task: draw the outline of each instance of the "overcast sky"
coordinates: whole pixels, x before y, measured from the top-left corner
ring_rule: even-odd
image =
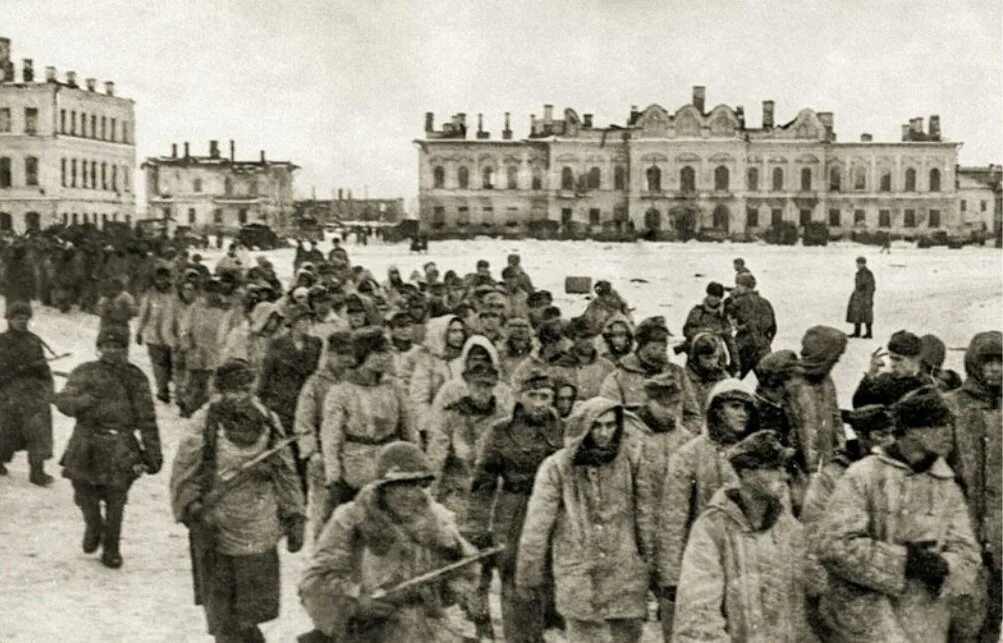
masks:
[[[422,135],[424,111],[435,111],[437,126],[453,112],[467,112],[469,124],[483,111],[486,127],[499,137],[504,111],[512,112],[516,138],[527,134],[530,113],[542,114],[543,103],[594,113],[597,125],[624,122],[631,104],[659,103],[671,111],[689,101],[692,85],[706,85],[708,104],[744,105],[749,124],[759,125],[762,99],[775,99],[778,123],[790,120],[802,106],[835,113],[835,129],[841,141],[857,140],[864,130],[881,140],[897,140],[907,118],[940,113],[944,137],[964,143],[959,156],[963,165],[1003,162],[1003,20],[1000,0],[903,1],[843,0],[832,2],[788,1],[571,1],[343,2],[339,0],[220,0],[136,2],[129,0],[0,0],[0,34],[13,39],[13,59],[32,58],[40,75],[46,65],[117,83],[119,94],[136,100],[138,157],[169,153],[171,142],[191,141],[194,153],[207,154],[208,139],[236,140],[238,157],[253,158],[264,148],[269,157],[299,163],[297,190],[304,195],[329,196],[333,187],[352,188],[355,195],[415,197],[417,190],[417,152],[411,141]]]

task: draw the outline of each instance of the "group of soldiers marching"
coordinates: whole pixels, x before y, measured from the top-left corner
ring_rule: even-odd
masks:
[[[133,312],[102,316],[97,361],[80,365],[56,394],[40,340],[26,329],[30,305],[8,302],[9,331],[0,336],[0,364],[26,364],[24,370],[0,370],[11,381],[0,394],[0,457],[27,447],[33,483],[49,484],[40,463],[52,455],[48,400],[78,421],[61,462],[85,521],[83,548],[114,568],[122,565],[119,537],[128,488],[138,475],[157,473],[162,461],[153,398],[177,403],[185,422],[170,476],[174,517],[188,527],[196,603],[204,606],[209,633],[219,641],[263,641],[259,624],[279,617],[279,542],[292,553],[306,549],[298,594],[315,627],[300,641],[542,641],[548,629],[560,628],[571,641],[638,641],[645,618],[659,618],[665,641],[998,640],[1000,624],[1003,342],[999,331],[977,333],[966,352],[964,380],[942,369],[946,347],[937,337],[899,330],[874,355],[847,409],[842,409],[830,374],[847,347],[848,335],[828,325],[808,328],[797,351],[773,348],[778,324],[750,269],[736,259],[734,287],[712,282],[686,318],[678,343],[663,316],[634,321],[629,305],[608,281],[598,281],[585,311],[569,317],[525,273],[513,254],[497,280],[484,259],[471,274],[441,273],[433,261],[404,279],[395,267],[381,283],[337,244],[328,253],[300,248],[293,282],[283,287],[264,257],[250,265],[234,245],[212,272],[188,260],[159,261]],[[871,328],[872,279],[859,276],[847,320]],[[131,342],[146,346],[154,373],[154,390],[126,355]],[[500,583],[502,632],[494,632],[488,598],[495,572]],[[668,359],[672,343],[686,366]]]

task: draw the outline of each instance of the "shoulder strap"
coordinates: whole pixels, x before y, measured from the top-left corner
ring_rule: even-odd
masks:
[[[214,418],[213,406],[211,403],[207,406],[206,417],[203,427],[203,441],[202,456],[198,476],[203,495],[212,490],[216,479],[215,473],[217,445],[218,425]]]

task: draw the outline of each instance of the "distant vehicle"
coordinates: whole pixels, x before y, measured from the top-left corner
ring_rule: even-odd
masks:
[[[250,223],[241,227],[238,233],[237,238],[240,244],[246,248],[257,248],[263,250],[269,250],[285,246],[286,245],[270,227],[264,224],[256,223]]]

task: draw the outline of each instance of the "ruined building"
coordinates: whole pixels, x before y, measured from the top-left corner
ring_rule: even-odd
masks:
[[[55,67],[47,66],[43,78],[36,78],[33,59],[22,59],[19,71],[11,58],[11,40],[0,37],[0,230],[20,233],[58,223],[101,223],[107,221],[130,221],[135,211],[133,176],[135,164],[135,122],[134,101],[116,96],[114,82],[106,81],[101,91],[94,77],[78,82],[76,71],[67,71],[61,80]]]
[[[575,235],[630,232],[664,240],[699,235],[740,238],[764,231],[775,223],[825,222],[831,234],[845,235],[855,230],[886,231],[913,238],[930,230],[962,228],[955,176],[960,143],[943,140],[939,116],[915,118],[902,126],[901,141],[882,142],[865,133],[856,141],[837,141],[833,113],[802,109],[788,122],[776,122],[774,101],[763,101],[763,120],[758,126],[747,122],[742,106],[707,106],[705,87],[694,87],[691,102],[671,113],[656,103],[642,110],[632,107],[625,123],[598,127],[591,116],[567,108],[558,119],[551,105],[545,105],[542,118],[531,117],[529,137],[514,140],[507,112],[500,140],[492,137],[478,114],[475,131],[469,133],[466,114],[460,113],[436,130],[433,113],[426,114],[424,137],[414,141],[419,150],[419,208],[423,226],[436,236],[483,234],[554,234],[558,230]]]
[[[299,167],[289,161],[268,160],[263,149],[257,160],[237,160],[234,140],[229,142],[229,155],[222,156],[217,140],[210,140],[207,156],[192,155],[188,142],[184,142],[181,154],[177,144],[172,144],[170,156],[148,157],[142,165],[146,178],[148,217],[172,220],[201,232],[232,231],[247,223],[260,223],[283,229],[292,223],[294,199],[293,192],[294,173]]]

